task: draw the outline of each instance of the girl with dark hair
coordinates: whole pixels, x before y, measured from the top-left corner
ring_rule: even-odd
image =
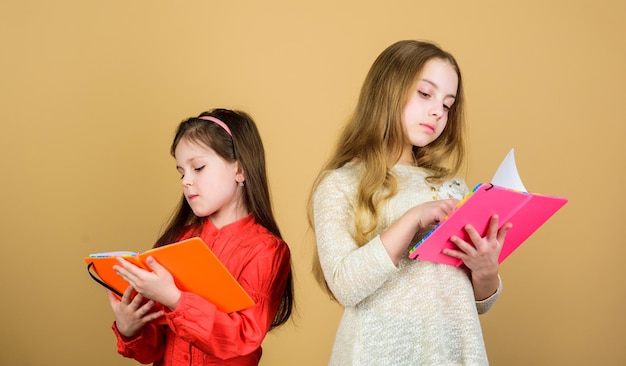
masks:
[[[117,337],[118,352],[126,357],[133,358],[142,363],[152,362],[156,365],[258,365],[262,353],[261,344],[268,331],[285,323],[291,315],[293,304],[293,286],[289,247],[283,240],[273,215],[266,172],[264,150],[258,130],[252,118],[244,112],[221,109],[215,109],[180,122],[170,150],[176,161],[176,168],[181,176],[183,195],[177,210],[155,247],[198,236],[205,242],[255,301],[255,306],[229,314],[217,310],[214,304],[192,293],[182,291],[177,288],[169,272],[153,259],[147,262],[153,271],[146,271],[120,258],[116,270],[130,284],[120,301],[109,291],[109,299],[115,315],[113,329]],[[164,315],[167,325],[159,325],[152,321]]]

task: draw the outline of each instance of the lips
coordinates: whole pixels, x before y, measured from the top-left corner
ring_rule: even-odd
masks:
[[[191,194],[187,196],[187,201],[191,201],[199,196],[196,194]]]
[[[433,134],[435,131],[435,125],[433,124],[429,124],[423,123],[419,125],[422,126],[429,134]]]

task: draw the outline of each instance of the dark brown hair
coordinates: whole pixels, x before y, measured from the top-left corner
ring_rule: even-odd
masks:
[[[213,109],[198,116],[189,118],[181,122],[176,132],[170,151],[173,157],[177,146],[182,139],[201,143],[212,149],[225,160],[232,163],[237,161],[245,175],[244,203],[257,222],[277,237],[283,239],[273,214],[266,169],[264,149],[259,132],[253,119],[244,112],[225,109]],[[174,214],[164,232],[156,242],[155,247],[166,245],[177,241],[186,231],[199,232],[206,218],[196,217],[183,195]],[[282,325],[288,320],[292,312],[294,301],[292,271],[290,272],[282,299],[272,324],[272,328]],[[203,116],[211,116],[220,120],[230,129],[232,136],[219,124],[202,119]]]

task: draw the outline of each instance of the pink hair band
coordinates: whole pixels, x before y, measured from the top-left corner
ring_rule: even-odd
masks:
[[[231,131],[227,125],[222,121],[212,116],[202,116],[197,118],[201,119],[211,121],[219,125],[220,126],[232,137],[232,135]]]

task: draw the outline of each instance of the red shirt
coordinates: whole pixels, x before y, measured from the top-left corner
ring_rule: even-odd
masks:
[[[228,314],[221,312],[210,302],[192,293],[183,292],[178,307],[173,311],[166,313],[167,325],[149,324],[143,327],[140,335],[129,340],[119,334],[115,325],[112,327],[117,336],[117,347],[120,354],[146,364],[152,362],[156,365],[170,366],[177,365],[258,365],[262,353],[261,344],[270,327],[281,300],[290,270],[290,253],[287,244],[256,222],[253,216],[249,216],[218,229],[207,219],[200,236],[253,299],[256,304],[252,307]],[[188,239],[189,235],[180,239]]]

